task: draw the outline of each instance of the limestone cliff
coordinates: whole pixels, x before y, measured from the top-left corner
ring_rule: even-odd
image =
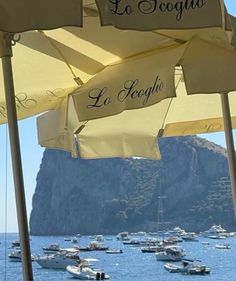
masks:
[[[73,159],[68,153],[54,150],[45,150],[37,180],[37,184],[33,200],[33,207],[30,218],[30,231],[32,235],[73,234],[77,233],[86,234],[114,234],[124,230],[131,231],[155,231],[157,226],[158,196],[163,195],[167,198],[163,200],[164,220],[170,223],[168,228],[179,225],[189,230],[198,231],[207,229],[214,223],[220,223],[228,229],[232,229],[236,226],[233,210],[226,152],[223,148],[198,137],[192,137],[170,138],[162,139],[160,144],[162,153],[162,161],[155,161],[140,159],[113,159],[91,160]]]

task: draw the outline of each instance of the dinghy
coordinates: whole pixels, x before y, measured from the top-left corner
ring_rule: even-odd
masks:
[[[105,280],[110,278],[110,276],[103,272],[99,271],[95,271],[93,270],[89,267],[82,267],[70,265],[66,267],[66,270],[75,278],[77,278],[81,280]]]

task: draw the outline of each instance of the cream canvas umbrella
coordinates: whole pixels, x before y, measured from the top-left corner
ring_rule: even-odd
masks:
[[[65,97],[79,86],[86,83],[106,66],[124,59],[167,46],[182,45],[178,37],[163,33],[159,35],[156,31],[142,33],[121,31],[117,31],[112,27],[103,27],[105,31],[102,36],[95,27],[100,25],[96,17],[98,15],[94,1],[84,0],[85,21],[83,25],[88,27],[82,31],[75,27],[71,28],[58,29],[53,31],[29,31],[33,30],[47,30],[65,26],[81,26],[82,1],[73,0],[65,1],[57,1],[53,0],[49,3],[44,0],[36,3],[29,0],[19,1],[0,1],[1,7],[0,28],[3,32],[1,36],[1,54],[3,65],[4,86],[6,95],[6,102],[3,94],[0,95],[0,123],[8,122],[9,128],[17,206],[18,220],[22,252],[24,280],[33,280],[32,273],[30,269],[30,253],[29,249],[26,211],[24,200],[24,192],[18,132],[16,120],[16,109],[18,118],[25,118],[52,109],[58,108]],[[154,18],[155,25],[145,27],[145,30],[166,29],[172,28],[170,22],[175,21],[176,28],[195,28],[196,35],[202,28],[206,29],[223,28],[225,17],[223,6],[223,1],[218,0],[204,1],[183,11],[177,1],[171,0],[169,2],[158,7],[156,15],[149,13],[140,18],[133,17],[131,21],[136,22],[135,26],[130,26],[127,20],[127,28],[139,30],[141,18],[144,26],[149,23],[150,15]],[[103,1],[102,6],[98,8],[101,14],[104,8],[114,14],[113,7],[109,7],[111,1]],[[135,1],[123,7],[119,5],[119,8],[125,9],[129,15],[133,15],[130,9],[132,3],[140,4],[148,1]],[[14,91],[14,87],[11,62],[12,51],[11,45],[18,42],[14,48],[13,67],[16,95]],[[164,15],[163,9],[169,10],[167,20],[158,20],[160,13]],[[213,15],[202,23],[202,19],[212,11],[212,3],[216,3]],[[28,31],[28,32],[15,37],[14,33]],[[91,33],[87,33],[90,28]]]
[[[235,90],[236,53],[234,47],[234,35],[233,30],[228,32],[217,28],[193,31],[188,30],[182,31],[162,30],[153,34],[164,36],[165,40],[154,49],[149,50],[112,62],[95,76],[73,93],[68,100],[64,101],[60,109],[51,111],[38,118],[39,141],[43,146],[64,149],[75,155],[79,153],[82,158],[119,157],[137,156],[160,160],[160,153],[156,144],[157,136],[172,136],[221,131],[225,129],[224,120],[222,113],[221,97],[227,101],[227,96],[226,92]],[[235,92],[231,92],[229,96],[231,105],[232,127],[236,127],[236,114],[235,110],[236,98]],[[235,202],[235,184],[233,167],[231,174],[233,197]],[[231,169],[234,162],[235,155],[233,149],[230,154],[232,158]],[[181,65],[185,73],[179,68],[175,65]],[[123,42],[116,48],[123,48]],[[233,28],[234,18],[230,19]],[[129,32],[123,31],[129,36]],[[74,137],[76,135],[77,144]]]

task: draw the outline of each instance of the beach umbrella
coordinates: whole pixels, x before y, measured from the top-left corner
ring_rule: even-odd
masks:
[[[19,228],[22,255],[24,280],[33,280],[32,274],[28,236],[27,219],[24,198],[24,191],[18,131],[16,119],[25,118],[52,109],[58,108],[68,94],[86,83],[94,76],[110,64],[149,52],[166,47],[171,48],[175,45],[181,48],[186,41],[182,40],[181,36],[165,32],[165,29],[192,29],[190,34],[186,34],[188,40],[201,31],[227,28],[228,18],[225,13],[223,2],[219,0],[203,1],[178,1],[174,0],[158,2],[154,1],[95,1],[99,6],[99,14],[98,12],[94,1],[85,0],[82,7],[82,1],[77,0],[61,1],[52,0],[48,2],[44,1],[36,3],[29,0],[19,1],[0,1],[1,9],[0,17],[2,70],[4,79],[4,83],[6,102],[4,96],[0,94],[0,123],[8,122],[10,138]],[[103,27],[109,33],[104,33],[108,39],[96,31],[95,24],[99,26],[98,17],[100,12],[102,25],[112,24],[117,27],[123,29],[146,30],[142,32],[121,30],[115,34],[115,27]],[[90,28],[91,34],[87,35],[88,29],[82,27],[82,31],[76,27],[54,29],[64,26],[82,26],[82,10],[84,10],[84,25]],[[160,101],[173,95],[173,91],[153,101],[153,103]],[[12,45],[17,45],[14,47],[13,70],[11,65]],[[177,59],[179,52],[170,63],[173,72],[174,63]],[[13,72],[14,76],[16,94],[14,93]],[[14,34],[28,30],[19,36]],[[154,23],[149,25],[150,17]],[[145,28],[140,28],[140,20],[142,24]],[[125,26],[120,26],[121,22],[125,22]],[[163,30],[163,32],[156,32],[155,30]],[[88,41],[88,36],[94,39]],[[121,19],[117,21],[117,17]]]
[[[38,118],[38,128],[39,142],[42,146],[62,149],[84,158],[119,157],[139,156],[154,159],[160,159],[160,152],[156,144],[157,137],[177,136],[221,131],[226,130],[230,172],[234,204],[235,200],[235,155],[231,127],[236,128],[236,116],[235,107],[231,107],[231,119],[229,114],[228,91],[231,105],[236,104],[235,79],[236,62],[235,41],[235,18],[228,15],[225,21],[225,28],[206,28],[202,30],[159,30],[154,34],[158,37],[162,34],[164,40],[155,49],[151,48],[142,53],[136,52],[131,56],[113,61],[96,75],[74,92],[63,103],[59,109],[48,112]],[[106,31],[102,28],[96,32],[98,36]],[[133,36],[128,42],[137,46]],[[115,46],[122,49],[123,43],[116,42]],[[131,37],[130,33],[126,29],[123,33]],[[108,45],[104,41],[104,46]]]

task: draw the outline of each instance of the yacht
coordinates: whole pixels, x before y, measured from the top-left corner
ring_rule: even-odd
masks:
[[[116,237],[118,239],[116,240],[127,241],[129,240],[129,236],[128,232],[122,232],[118,233]]]
[[[44,253],[47,254],[53,254],[58,252],[62,249],[58,246],[60,245],[56,243],[52,244],[51,244],[45,247],[42,247]]]
[[[15,262],[21,262],[21,250],[16,250],[14,251],[8,255],[9,260]]]
[[[90,242],[88,246],[84,247],[79,247],[77,248],[81,251],[105,251],[109,249],[110,248],[105,246],[101,243],[96,242],[98,241],[94,241]]]
[[[81,260],[78,254],[71,254],[67,252],[62,251],[55,254],[48,255],[36,257],[35,260],[41,267],[46,268],[60,269],[64,269],[69,265],[78,265],[81,261]]]
[[[15,250],[8,255],[9,260],[13,262],[21,262],[21,250],[19,249],[17,249]],[[34,261],[35,259],[35,258],[32,254],[31,256],[31,260]]]
[[[222,229],[221,225],[213,225],[210,229],[200,233],[201,236],[210,238],[214,239],[218,239],[227,237],[227,232],[223,227]]]
[[[198,241],[198,238],[196,234],[194,233],[196,232],[189,232],[185,234],[180,237],[185,241]]]
[[[164,250],[155,253],[157,261],[179,261],[183,259],[185,255],[182,248],[177,246],[171,246],[164,248]]]

